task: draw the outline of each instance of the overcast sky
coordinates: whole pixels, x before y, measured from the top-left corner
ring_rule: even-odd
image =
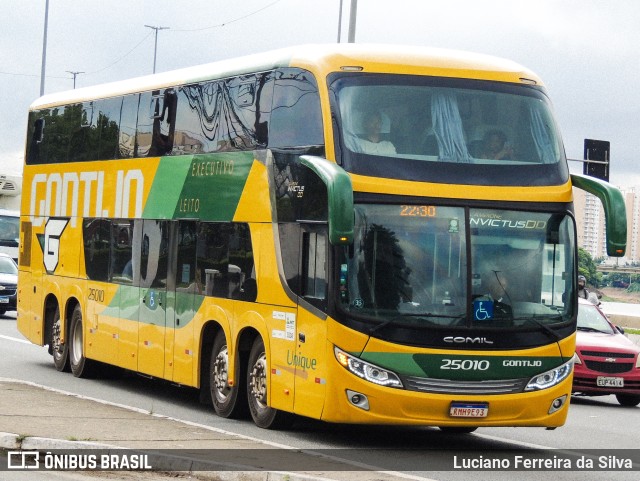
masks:
[[[544,81],[551,96],[564,139],[567,156],[582,159],[584,137],[611,141],[611,182],[621,186],[640,185],[638,145],[640,136],[640,3],[636,0],[541,0],[526,3],[512,0],[358,0],[356,42],[404,44],[467,50],[509,58],[535,71]],[[149,74],[153,69],[154,32],[144,24],[171,28],[158,33],[157,72],[164,71],[287,46],[309,43],[332,43],[337,41],[340,0],[50,0],[45,94],[73,88],[71,71],[82,72],[75,80],[80,87]],[[39,96],[45,0],[0,0],[0,173],[21,171],[28,106]],[[344,0],[342,41],[346,43],[350,0]],[[573,164],[572,171],[581,171],[581,164]]]

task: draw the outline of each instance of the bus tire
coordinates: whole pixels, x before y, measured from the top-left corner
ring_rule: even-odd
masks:
[[[97,372],[98,362],[87,359],[84,355],[83,327],[82,312],[80,305],[76,305],[72,315],[69,332],[69,360],[72,373],[75,377],[84,378],[94,377]]]
[[[62,343],[62,338],[68,336],[62,336],[62,329],[60,311],[57,306],[51,324],[51,352],[56,369],[61,372],[68,372],[70,369],[68,350],[68,338]]]
[[[211,353],[209,373],[209,383],[211,400],[217,415],[226,418],[237,418],[246,413],[247,409],[245,398],[246,388],[244,380],[240,380],[242,370],[239,366],[236,370],[232,385],[229,385],[229,380],[228,375],[229,369],[228,348],[224,331],[220,330],[215,337]]]
[[[259,335],[254,341],[248,360],[247,377],[247,394],[249,410],[254,422],[258,427],[266,429],[281,429],[289,427],[292,423],[294,418],[292,414],[269,407],[267,401],[267,382],[268,366],[264,344],[262,339]]]

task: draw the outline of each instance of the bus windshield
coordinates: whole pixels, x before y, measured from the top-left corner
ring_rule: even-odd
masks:
[[[552,116],[550,104],[542,89],[527,85],[518,85],[494,82],[401,75],[352,75],[337,78],[332,84],[338,103],[341,125],[342,159],[347,170],[357,173],[387,177],[453,183],[475,184],[482,183],[482,169],[498,168],[506,184],[521,182],[523,174],[541,186],[566,182],[567,175],[560,135]],[[447,163],[447,169],[432,169],[435,163]],[[389,156],[394,158],[393,169],[387,169]],[[441,178],[434,170],[447,172],[446,178]],[[498,176],[491,176],[494,185]],[[459,169],[460,179],[456,178]]]
[[[380,323],[391,322],[408,326],[494,327],[527,328],[571,321],[573,313],[574,281],[574,259],[572,253],[575,248],[573,220],[569,215],[544,213],[425,205],[387,205],[361,204],[356,206],[356,225],[353,248],[343,248],[340,259],[339,296],[342,309],[352,316]]]

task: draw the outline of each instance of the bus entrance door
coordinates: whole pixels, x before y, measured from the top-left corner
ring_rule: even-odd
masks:
[[[296,340],[297,346],[295,358],[296,372],[294,413],[317,418],[321,416],[325,398],[327,373],[326,350],[327,325],[326,321],[327,269],[328,238],[325,225],[304,224],[302,228],[300,268],[301,272],[301,300],[298,310]]]
[[[167,278],[169,226],[168,221],[150,220],[144,220],[140,250],[140,305],[138,331],[138,370],[143,373],[159,377],[164,377],[166,321],[167,291]]]

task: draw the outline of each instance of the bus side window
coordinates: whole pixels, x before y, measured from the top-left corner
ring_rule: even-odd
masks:
[[[204,222],[200,224],[198,232],[196,265],[197,273],[196,278],[199,279],[204,289],[201,293],[207,296],[220,297],[224,298],[228,297],[229,273],[229,257],[228,253],[229,243],[229,224]]]
[[[229,239],[229,264],[228,268],[229,284],[228,290],[230,298],[253,302],[257,296],[257,285],[250,231],[248,225],[243,223],[233,224],[234,228]]]
[[[200,288],[196,282],[196,271],[195,267],[196,259],[197,222],[193,220],[180,220],[178,230],[178,242],[176,282],[176,287],[178,291],[195,292],[200,292]]]
[[[26,158],[27,164],[29,165],[41,163],[40,152],[44,138],[45,128],[45,118],[43,117],[36,118],[37,115],[42,115],[39,111],[30,113],[29,130],[30,133],[29,137],[28,152]]]
[[[287,147],[316,146],[324,144],[322,117],[317,85],[312,73],[296,68],[286,68],[277,71],[273,97],[273,103],[270,121],[268,143],[270,148]]]
[[[120,122],[120,126],[118,136],[118,158],[131,158],[136,156],[136,128],[138,105],[140,96],[137,94],[132,95],[128,95],[123,98],[122,110]]]
[[[323,307],[326,298],[327,284],[326,268],[327,258],[327,237],[325,232],[303,232],[302,243],[302,295],[310,302],[318,307]]]
[[[159,91],[153,91],[151,99],[149,116],[153,121],[151,141],[151,146],[149,152],[149,156],[158,156],[167,155],[172,152],[174,139],[177,104],[178,99],[176,93],[173,89],[167,89],[163,92]]]
[[[200,293],[208,296],[237,299],[248,301],[255,301],[257,293],[253,255],[248,224],[220,223],[201,223],[198,230],[196,253],[196,281],[200,288]]]
[[[123,284],[132,284],[134,276],[133,255],[134,231],[134,220],[113,220],[111,226],[111,241],[110,264],[110,281]]]
[[[110,221],[105,219],[83,219],[84,254],[86,275],[89,279],[99,281],[108,281],[109,273],[110,249]]]

